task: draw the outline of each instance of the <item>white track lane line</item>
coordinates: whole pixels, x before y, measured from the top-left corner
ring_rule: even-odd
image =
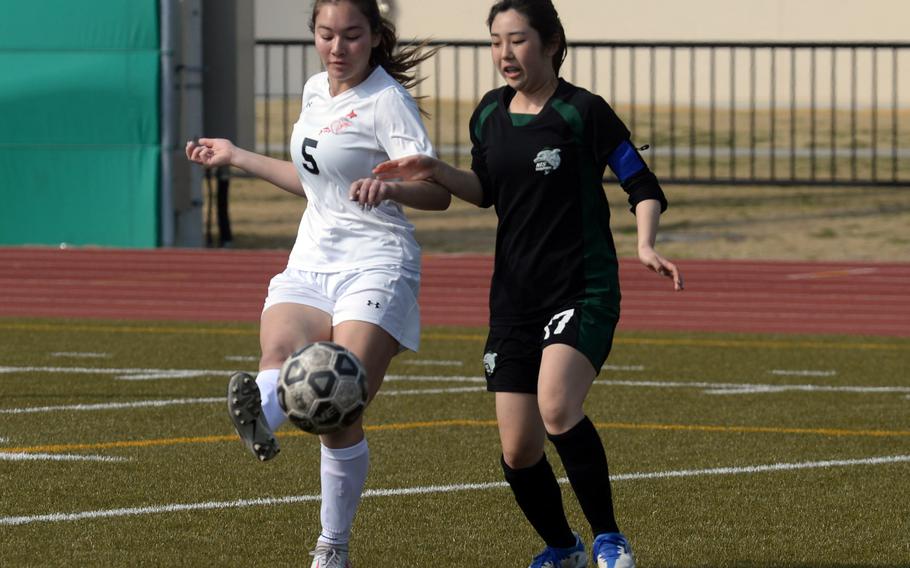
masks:
[[[73,513],[58,513],[24,516],[14,516],[0,517],[0,526],[14,526],[45,522],[67,522],[92,519],[136,516],[154,514],[281,505],[320,501],[320,495],[300,495],[275,498],[244,499],[229,501],[161,505],[144,507],[88,511]],[[717,475],[730,475],[817,469],[828,469],[836,467],[883,465],[910,463],[910,455],[889,456],[847,460],[831,460],[812,462],[782,463],[740,467],[731,467],[612,475],[611,480],[618,481],[663,479]],[[508,487],[505,482],[490,482],[486,483],[442,485],[384,489],[372,489],[364,491],[363,498],[428,494],[495,489]],[[561,478],[559,483],[566,484],[566,478]]]

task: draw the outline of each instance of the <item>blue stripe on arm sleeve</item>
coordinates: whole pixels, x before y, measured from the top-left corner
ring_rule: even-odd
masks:
[[[620,183],[624,182],[632,176],[643,170],[647,167],[636,149],[629,140],[624,140],[611,153],[607,158],[607,162],[610,168],[619,179]]]

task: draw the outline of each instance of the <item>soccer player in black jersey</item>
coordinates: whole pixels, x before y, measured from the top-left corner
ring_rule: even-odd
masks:
[[[593,555],[598,568],[634,568],[633,553],[614,516],[606,455],[600,437],[583,410],[583,402],[610,350],[619,314],[620,296],[616,252],[609,224],[610,213],[601,182],[607,165],[618,177],[637,220],[639,259],[651,270],[672,279],[676,291],[684,287],[678,268],[654,250],[659,217],[668,204],[659,183],[630,141],[630,132],[602,98],[559,78],[558,73],[567,51],[564,31],[551,0],[501,0],[492,7],[487,22],[491,34],[493,61],[508,85],[485,94],[471,118],[470,133],[473,144],[471,171],[459,170],[428,156],[412,156],[383,163],[373,171],[382,179],[432,179],[458,197],[482,207],[494,206],[498,216],[494,272],[490,295],[490,330],[483,359],[489,390],[494,392],[505,476],[522,511],[547,546],[531,563],[531,568],[571,568],[589,565],[583,542],[566,521],[559,485],[543,450],[546,438],[553,442],[593,533]]]

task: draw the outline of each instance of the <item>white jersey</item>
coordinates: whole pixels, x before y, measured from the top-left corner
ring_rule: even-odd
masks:
[[[288,263],[289,267],[316,272],[337,272],[367,266],[393,265],[416,271],[420,271],[420,249],[414,237],[414,227],[406,218],[400,205],[388,200],[371,209],[364,210],[349,198],[349,188],[355,180],[372,177],[372,169],[381,162],[414,154],[434,155],[434,150],[421,120],[417,104],[405,89],[381,67],[377,67],[361,84],[334,97],[330,94],[327,74],[323,72],[311,77],[304,87],[301,114],[293,130],[290,145],[291,156],[302,182],[308,201]]]

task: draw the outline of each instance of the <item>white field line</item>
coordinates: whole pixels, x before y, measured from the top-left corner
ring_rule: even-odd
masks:
[[[461,393],[472,392],[486,392],[486,387],[481,386],[477,387],[460,387],[450,388],[428,389],[396,390],[380,390],[379,396],[391,396],[412,395],[435,394]]]
[[[606,364],[601,367],[602,370],[621,371],[625,371],[640,372],[645,370],[645,367],[642,365],[616,365]]]
[[[802,376],[825,377],[837,376],[837,370],[795,370],[775,369],[770,371],[771,375],[782,376]]]
[[[842,385],[815,385],[809,384],[797,385],[672,381],[636,381],[599,379],[593,383],[598,386],[619,386],[641,388],[663,388],[668,389],[681,388],[700,389],[706,394],[742,394],[796,392],[836,392],[860,394],[906,394],[910,399],[910,387],[895,386],[869,387]],[[226,371],[199,369],[111,369],[76,367],[0,367],[0,374],[18,372],[59,374],[63,373],[102,374],[120,375],[119,380],[144,380],[150,378],[189,378],[226,375]],[[191,399],[143,400],[131,402],[67,405],[24,408],[0,408],[0,414],[23,414],[72,410],[106,410],[128,408],[157,408],[171,405],[220,403],[222,398],[189,398]],[[406,381],[428,383],[470,383],[483,384],[487,381],[482,377],[429,375],[386,375],[385,382]],[[393,396],[454,393],[459,392],[481,392],[486,388],[451,387],[449,388],[397,390],[384,389],[378,394]]]
[[[910,393],[910,387],[894,386],[867,387],[843,385],[781,384],[720,383],[704,382],[647,381],[646,381],[597,380],[594,385],[608,386],[613,385],[635,387],[674,388],[691,388],[702,389],[705,394],[730,394],[796,392],[839,392],[869,394],[896,393]]]
[[[873,387],[841,385],[791,384],[768,384],[642,380],[636,381],[609,379],[599,379],[593,384],[603,386],[619,386],[649,388],[687,388],[702,389],[705,394],[732,394],[798,392],[838,392],[868,394],[885,394],[889,393],[910,394],[910,387],[894,386],[881,386]],[[0,374],[28,373],[75,374],[100,374],[115,375],[118,380],[176,379],[221,376],[225,376],[230,372],[225,370],[184,369],[100,368],[76,367],[0,367]],[[478,376],[409,375],[386,375],[385,382],[401,381],[457,383],[485,383],[485,378]]]
[[[319,501],[320,495],[300,495],[274,498],[243,499],[230,501],[172,504],[142,507],[87,511],[74,513],[57,513],[37,515],[0,517],[0,526],[14,526],[44,522],[69,522],[90,519],[122,517],[192,511],[218,510],[259,506],[283,505]],[[750,466],[634,473],[613,475],[611,479],[615,481],[647,480],[718,475],[737,475],[841,467],[897,464],[910,462],[910,455],[891,456],[846,460],[830,460],[813,462],[779,463]],[[363,498],[448,493],[464,491],[480,491],[508,487],[504,481],[482,483],[441,485],[365,490]],[[567,478],[561,478],[559,483],[566,484]]]
[[[137,401],[126,403],[106,403],[50,406],[0,409],[0,414],[23,414],[68,411],[89,411],[164,407],[177,405],[223,403],[225,399],[221,397],[212,398],[199,398]]]
[[[209,397],[207,398],[199,398],[137,401],[125,403],[104,403],[14,408],[0,408],[0,415],[7,414],[12,415],[71,411],[97,411],[146,408],[158,408],[172,406],[198,404],[222,404],[225,399],[221,397]],[[399,396],[478,392],[486,392],[486,387],[461,387],[401,390],[385,389],[379,392],[379,396]]]
[[[445,366],[458,367],[463,366],[463,362],[456,360],[410,360],[406,361],[403,361],[403,364],[411,365],[424,366]]]
[[[397,382],[401,381],[420,382],[443,382],[466,383],[486,383],[485,377],[467,376],[441,376],[411,375],[386,375],[384,382]]]
[[[224,357],[224,360],[228,361],[237,362],[255,362],[259,361],[259,357],[251,355],[232,355],[234,356],[229,355]]]
[[[50,354],[53,357],[83,358],[110,358],[111,354],[107,353],[91,352],[54,352]]]
[[[24,373],[77,374],[93,374],[118,375],[115,379],[122,380],[178,379],[217,376],[226,376],[231,372],[227,370],[181,369],[152,369],[130,368],[99,368],[77,367],[0,367],[0,374]]]
[[[93,455],[61,454],[33,453],[0,453],[0,461],[80,461],[103,462],[119,462],[130,461],[126,458],[113,456]]]

